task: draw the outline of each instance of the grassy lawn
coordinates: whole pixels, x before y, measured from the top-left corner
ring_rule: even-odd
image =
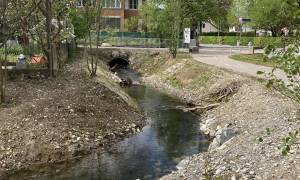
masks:
[[[273,59],[266,59],[265,61],[263,54],[244,54],[240,55],[233,55],[229,57],[235,60],[249,63],[251,63],[261,65],[272,67],[275,67],[276,65],[276,61]]]

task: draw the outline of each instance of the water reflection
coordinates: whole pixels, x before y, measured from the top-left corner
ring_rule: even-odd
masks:
[[[144,109],[148,124],[141,133],[115,145],[113,148],[106,152],[99,154],[94,154],[72,167],[62,171],[49,175],[38,176],[30,179],[47,179],[60,180],[64,179],[81,180],[117,180],[156,179],[175,170],[177,163],[185,157],[207,150],[208,145],[208,141],[199,134],[199,117],[191,113],[187,113],[177,109],[176,106],[180,105],[180,102],[153,89],[140,86],[133,86],[128,89],[128,93],[138,101]]]

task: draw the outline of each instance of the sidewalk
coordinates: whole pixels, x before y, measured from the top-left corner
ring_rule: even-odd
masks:
[[[263,78],[263,76],[257,74],[258,71],[271,72],[273,68],[244,62],[242,62],[234,60],[229,57],[230,56],[228,52],[224,52],[221,54],[217,54],[219,53],[213,54],[211,51],[209,52],[202,49],[199,54],[192,54],[193,59],[200,62],[218,67],[234,71],[235,72],[258,78]],[[288,80],[287,79],[283,71],[279,70],[276,70],[275,75],[279,78],[284,80]]]

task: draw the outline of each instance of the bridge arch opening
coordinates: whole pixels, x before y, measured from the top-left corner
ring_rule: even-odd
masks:
[[[129,63],[127,59],[121,58],[115,58],[113,59],[108,63],[110,70],[114,71],[115,70],[120,68],[124,68],[129,66]]]

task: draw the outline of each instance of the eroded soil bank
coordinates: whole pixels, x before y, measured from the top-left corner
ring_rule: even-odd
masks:
[[[86,74],[84,70],[83,61],[77,61],[68,65],[53,79],[44,79],[40,77],[34,79],[14,80],[8,82],[7,91],[8,104],[0,108],[0,134],[0,175],[2,180],[7,173],[25,168],[37,166],[45,164],[62,162],[74,159],[90,153],[95,149],[105,148],[123,139],[131,134],[135,134],[137,129],[143,126],[143,119],[138,111],[134,108],[129,106],[120,96],[97,81],[97,79],[91,80]],[[101,73],[97,78],[103,79]],[[106,84],[114,84],[111,82],[106,82]]]
[[[157,53],[147,57],[137,54],[131,61],[134,68],[142,74],[144,83],[180,98],[187,102],[187,106],[196,105],[198,112],[202,114],[199,130],[212,137],[213,141],[208,152],[199,154],[189,158],[179,164],[179,170],[161,179],[212,179],[216,178],[227,179],[295,179],[299,178],[300,166],[300,142],[298,136],[293,139],[293,135],[300,127],[299,118],[297,111],[297,105],[273,89],[267,89],[264,84],[254,79],[249,78],[242,75],[208,66],[195,61],[186,54],[182,54],[175,60],[170,59],[166,55]],[[212,104],[218,104],[213,108],[206,108]],[[286,149],[288,151],[287,155],[281,155]],[[293,140],[286,143],[287,138]]]

